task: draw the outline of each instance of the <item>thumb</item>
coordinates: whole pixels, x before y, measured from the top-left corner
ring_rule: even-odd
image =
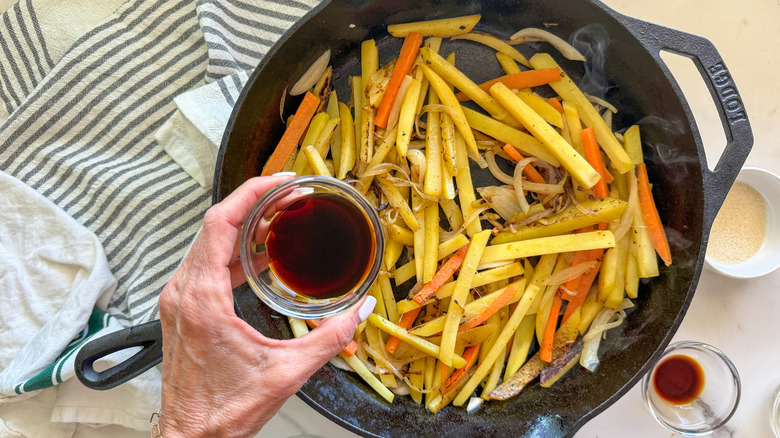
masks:
[[[298,353],[304,353],[304,357],[309,357],[308,361],[312,366],[312,373],[321,367],[345,348],[351,342],[359,324],[366,320],[373,311],[376,304],[376,299],[369,295],[364,298],[360,305],[354,307],[348,311],[333,317],[323,320],[318,327],[299,339],[300,343],[297,347]]]

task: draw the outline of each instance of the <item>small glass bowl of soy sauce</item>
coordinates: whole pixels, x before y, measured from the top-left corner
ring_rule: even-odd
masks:
[[[673,432],[685,436],[698,436],[711,433],[726,423],[735,412],[740,399],[741,385],[737,369],[725,354],[713,346],[699,342],[684,341],[673,344],[667,349],[652,369],[644,378],[642,384],[643,397],[648,410],[661,425]]]
[[[240,247],[240,259],[249,286],[266,305],[283,314],[302,319],[321,319],[338,314],[358,303],[371,287],[380,271],[384,247],[384,234],[376,209],[360,192],[350,185],[335,178],[319,176],[307,176],[292,179],[272,189],[257,202],[243,226]]]

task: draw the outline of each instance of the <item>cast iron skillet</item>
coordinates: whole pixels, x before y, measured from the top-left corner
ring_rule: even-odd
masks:
[[[660,276],[641,285],[637,306],[623,325],[609,333],[602,345],[602,363],[594,374],[577,366],[548,390],[533,384],[512,400],[487,402],[475,415],[451,406],[432,416],[406,397],[398,397],[392,405],[387,404],[356,376],[325,365],[303,387],[298,395],[315,409],[347,429],[367,437],[449,436],[468,437],[501,436],[544,437],[572,436],[583,424],[627,392],[642,376],[672,339],[692,299],[703,263],[709,230],[718,210],[752,146],[753,137],[739,94],[714,46],[705,39],[618,14],[596,0],[562,0],[486,1],[483,5],[461,0],[373,0],[336,0],[320,5],[285,35],[251,76],[231,116],[218,157],[213,202],[219,202],[248,178],[258,174],[284,129],[278,112],[282,94],[324,49],[331,49],[336,78],[358,74],[359,42],[374,37],[380,48],[381,63],[387,62],[400,49],[400,41],[386,36],[385,24],[479,13],[483,16],[477,29],[505,38],[520,28],[555,23],[551,30],[567,39],[576,33],[582,41],[600,41],[603,57],[589,53],[587,92],[605,97],[619,108],[613,126],[624,127],[641,123],[644,151],[659,209],[671,241],[674,264],[668,268],[662,267]],[[159,321],[104,337],[86,345],[77,356],[76,374],[89,388],[108,389],[132,378],[162,360]],[[699,69],[720,114],[728,144],[714,171],[709,170],[691,111],[675,81],[659,56],[661,49],[691,58]],[[285,319],[261,304],[245,284],[234,291],[238,314],[265,335],[277,338],[292,337]],[[442,53],[458,50],[458,64],[473,80],[482,81],[500,72],[492,52],[467,41],[445,42]],[[98,374],[93,367],[94,360],[130,346],[144,347],[128,361]],[[548,45],[520,48],[530,55],[537,50],[550,51],[578,83],[584,74],[583,63],[566,62]],[[474,169],[476,184],[488,184],[488,177]],[[286,115],[299,103],[288,97]],[[340,96],[348,96],[346,88],[340,88]]]

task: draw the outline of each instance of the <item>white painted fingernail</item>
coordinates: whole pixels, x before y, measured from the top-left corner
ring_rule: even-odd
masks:
[[[301,196],[309,195],[314,193],[314,188],[310,187],[300,187],[293,190],[293,194]]]
[[[376,298],[370,295],[369,295],[361,306],[359,310],[359,315],[361,322],[366,320],[370,316],[374,309],[377,302]]]
[[[277,177],[281,177],[296,176],[296,172],[288,171],[286,172],[279,172],[272,175],[273,176]]]

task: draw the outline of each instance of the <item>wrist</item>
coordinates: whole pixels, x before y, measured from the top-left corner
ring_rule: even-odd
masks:
[[[172,422],[163,415],[162,410],[158,410],[157,412],[153,413],[150,419],[151,437],[154,438],[175,438],[184,437],[184,435],[180,433]]]

